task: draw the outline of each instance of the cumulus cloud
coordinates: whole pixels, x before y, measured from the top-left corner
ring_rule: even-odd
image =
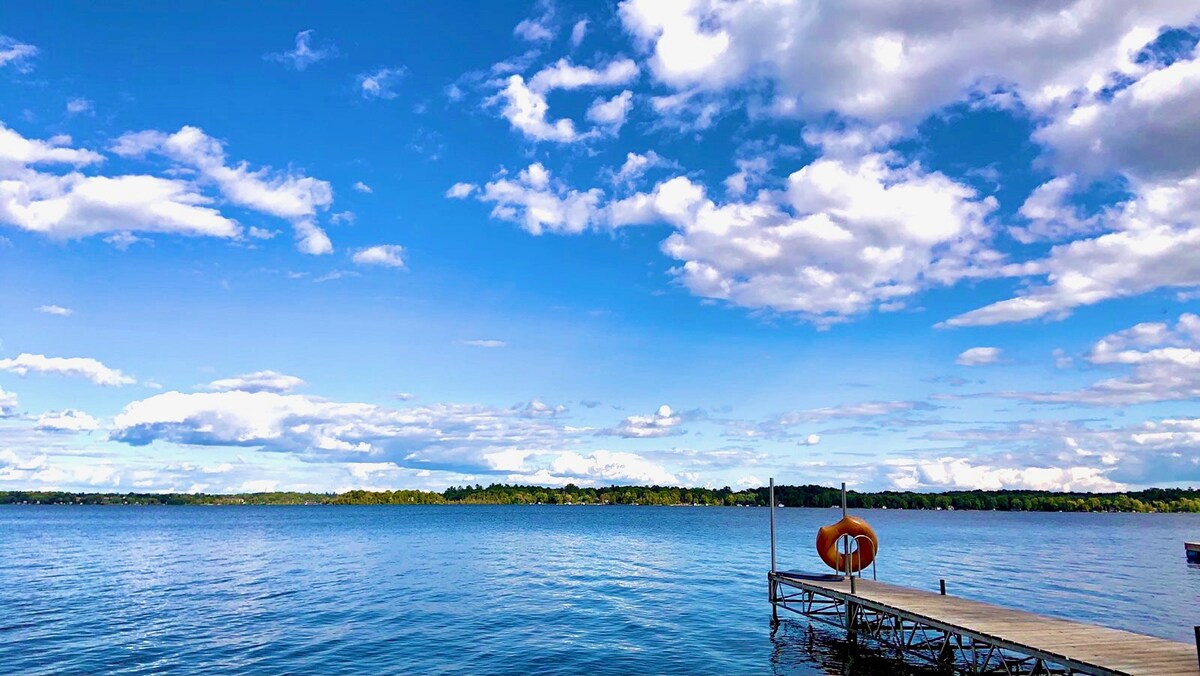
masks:
[[[463,199],[473,194],[479,188],[475,184],[466,182],[458,182],[453,185],[446,191],[445,196],[452,199]]]
[[[43,171],[41,165],[69,165],[74,168],[102,163],[103,156],[90,150],[70,148],[70,137],[55,137],[47,141],[27,139],[0,123],[0,222],[60,239],[74,239],[100,234],[127,234],[133,231],[234,238],[240,235],[240,226],[211,207],[212,200],[186,181],[143,175],[87,176],[74,169],[62,175]]]
[[[363,98],[395,99],[397,95],[393,88],[405,74],[407,70],[403,67],[393,68],[383,67],[369,73],[360,74],[356,79]]]
[[[71,316],[74,312],[72,309],[57,305],[50,304],[52,305],[46,305],[38,306],[35,311],[45,314],[47,314],[64,317]]]
[[[550,463],[549,472],[554,475],[608,483],[632,482],[641,484],[674,485],[678,484],[678,479],[662,467],[636,454],[603,450],[598,450],[586,456],[573,452],[561,453]]]
[[[683,176],[659,183],[651,193],[640,193],[609,205],[609,216],[614,226],[663,220],[678,230],[662,243],[663,252],[682,263],[672,272],[695,295],[722,300],[742,307],[794,313],[822,326],[871,310],[895,310],[923,289],[982,274],[997,265],[1000,257],[985,245],[990,232],[986,220],[997,205],[993,197],[980,198],[973,189],[915,164],[905,164],[888,155],[872,154],[856,159],[823,157],[790,175],[783,192],[762,191],[753,201],[718,203],[708,197],[704,187]]]
[[[305,381],[300,378],[270,370],[263,370],[228,378],[214,380],[205,387],[209,390],[220,392],[232,391],[285,393],[305,385]]]
[[[518,223],[530,234],[539,235],[544,232],[559,233],[578,233],[584,231],[598,216],[603,193],[597,189],[580,192],[552,178],[550,173],[541,163],[535,163],[519,172],[515,180],[504,176],[486,184],[478,197],[481,201],[493,203],[492,217]]]
[[[977,366],[997,363],[1000,359],[1002,352],[1001,348],[991,347],[974,347],[966,350],[959,354],[954,363],[965,366]]]
[[[572,90],[587,87],[600,87],[626,85],[635,81],[640,73],[640,69],[635,62],[627,58],[617,58],[598,68],[592,68],[574,64],[566,59],[561,59],[537,72],[530,80],[529,87],[533,90],[544,94],[554,90]]]
[[[317,460],[349,459],[396,462],[402,466],[427,469],[469,469],[488,472],[514,471],[516,466],[510,457],[562,452],[572,433],[553,422],[553,416],[528,415],[527,405],[504,409],[477,406],[442,404],[393,409],[364,403],[339,403],[302,395],[261,392],[232,391],[196,393],[168,392],[131,403],[114,418],[111,438],[134,445],[145,445],[157,440],[199,445],[253,447],[308,455]]]
[[[97,430],[99,425],[95,418],[85,412],[73,409],[66,409],[61,411],[53,411],[47,412],[38,417],[35,425],[35,429],[47,431],[83,432]]]
[[[863,1],[843,2],[815,13],[804,3],[734,3],[717,0],[667,4],[655,0],[627,0],[619,6],[623,25],[649,52],[648,66],[657,80],[679,91],[750,89],[770,92],[769,111],[817,119],[829,113],[875,122],[897,120],[912,124],[949,103],[1008,90],[1028,105],[1043,109],[1077,91],[1101,91],[1114,74],[1128,76],[1146,69],[1137,56],[1163,26],[1185,26],[1195,20],[1196,8],[1168,0],[1131,4],[1117,0],[1075,0],[1034,7],[977,0],[965,4],[889,7]]]
[[[564,58],[533,75],[527,84],[521,74],[510,75],[499,92],[488,100],[490,104],[503,103],[501,113],[514,128],[533,140],[566,143],[593,137],[595,132],[580,133],[572,120],[565,118],[549,121],[547,95],[554,90],[572,90],[588,87],[603,87],[627,84],[636,79],[639,73],[638,66],[630,59],[618,58],[598,68],[575,65]],[[607,115],[609,121],[603,123],[612,126],[619,111],[623,120],[629,101],[622,101],[619,94],[614,104],[611,100],[598,111],[597,115]]]
[[[1117,406],[1200,398],[1200,316],[1186,313],[1181,315],[1173,326],[1164,322],[1142,323],[1104,337],[1095,343],[1086,358],[1093,365],[1130,369],[1127,375],[1099,380],[1086,388],[1053,392],[1001,392],[998,396],[1042,403],[1073,403],[1103,406]]]
[[[405,248],[399,245],[376,245],[356,251],[351,258],[355,264],[366,266],[378,266],[396,268],[405,268]]]
[[[316,63],[337,56],[338,52],[336,46],[332,43],[316,46],[312,43],[314,31],[310,29],[299,32],[295,38],[294,48],[290,51],[266,55],[266,59],[282,63],[298,71],[302,71]]]
[[[575,141],[579,137],[574,124],[570,119],[564,118],[551,122],[547,120],[549,106],[544,93],[533,90],[527,86],[522,76],[514,74],[507,79],[505,87],[491,101],[504,101],[501,113],[513,127],[532,139],[542,141],[568,142]]]
[[[1094,176],[1115,172],[1144,180],[1187,177],[1195,173],[1200,164],[1200,131],[1196,127],[1193,113],[1200,105],[1200,45],[1188,56],[1160,69],[1151,71],[1109,97],[1098,96],[1065,111],[1035,132],[1034,139],[1049,147],[1054,164],[1071,173],[1082,173]]]
[[[650,150],[643,154],[628,152],[625,160],[619,168],[612,173],[612,183],[617,186],[630,188],[651,169],[662,167],[676,167],[674,163],[663,158],[654,151]]]
[[[373,193],[372,188],[368,185],[361,181],[357,181],[352,186],[354,190],[363,193],[369,194]]]
[[[318,212],[328,208],[334,198],[329,182],[292,172],[274,173],[268,168],[252,170],[246,162],[228,164],[223,144],[195,127],[185,126],[173,134],[156,131],[130,133],[120,136],[111,148],[113,152],[123,157],[136,157],[151,153],[160,154],[188,169],[197,172],[202,179],[215,184],[225,198],[234,204],[292,221],[298,249],[304,253],[318,255],[332,252],[332,245],[326,233],[314,222]]]
[[[929,460],[885,460],[886,474],[892,488],[899,490],[996,490],[1009,489],[1099,492],[1112,492],[1124,490],[1126,486],[1109,478],[1112,469],[1083,466],[1073,467],[1003,467],[980,463],[969,458],[957,457],[943,457]]]
[[[134,384],[136,380],[115,369],[111,369],[96,359],[76,357],[72,358],[50,357],[38,354],[23,353],[14,358],[0,359],[0,371],[8,371],[24,377],[30,373],[51,374],[86,379],[98,385],[119,386]]]
[[[605,432],[608,434],[630,438],[656,438],[680,434],[684,433],[680,426],[683,421],[683,416],[672,410],[670,406],[663,404],[652,415],[628,416],[619,426]]]
[[[1200,132],[1191,117],[1200,101],[1200,51],[1193,51],[1190,57],[1144,73],[1114,93],[1098,92],[1072,107],[1064,107],[1033,135],[1047,148],[1052,163],[1066,173],[1036,189],[1020,211],[1032,223],[1011,233],[1021,242],[1086,235],[1053,247],[1046,257],[1026,263],[1018,274],[1034,279],[1012,297],[946,320],[946,326],[990,325],[1041,318],[1062,319],[1078,307],[1141,294],[1160,288],[1200,288]],[[1087,180],[1121,178],[1131,197],[1085,216],[1070,200],[1086,187]],[[1142,70],[1154,68],[1155,62],[1147,60]]]
[[[626,90],[609,99],[599,98],[595,99],[587,111],[587,118],[594,123],[604,126],[611,133],[615,133],[624,125],[626,118],[632,106],[632,91]]]

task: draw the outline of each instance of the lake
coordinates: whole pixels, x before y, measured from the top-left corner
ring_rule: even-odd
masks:
[[[772,630],[765,575],[769,567],[768,511],[760,508],[504,506],[324,507],[145,507],[1,506],[0,511],[0,664],[4,673],[456,673],[842,673],[847,649],[833,629],[811,628],[800,617]],[[1182,541],[1200,538],[1200,515],[881,511],[857,510],[880,533],[879,579],[934,590],[942,577],[953,594],[1185,641],[1200,622],[1200,568],[1185,564]],[[781,569],[821,571],[813,546],[816,528],[839,519],[839,510],[783,509],[777,511]]]

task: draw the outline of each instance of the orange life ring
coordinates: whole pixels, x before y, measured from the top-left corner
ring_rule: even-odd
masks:
[[[816,545],[818,553],[823,561],[835,570],[843,572],[847,570],[845,556],[839,548],[843,535],[848,535],[856,540],[858,552],[850,552],[850,572],[857,572],[869,566],[874,559],[878,549],[878,537],[869,524],[863,519],[852,516],[845,516],[837,523],[822,527],[818,531]],[[869,545],[857,536],[863,536],[871,541]]]

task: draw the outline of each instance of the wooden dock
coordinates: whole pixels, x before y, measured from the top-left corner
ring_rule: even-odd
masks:
[[[1021,611],[957,597],[864,579],[855,579],[853,592],[850,581],[840,576],[814,576],[795,573],[769,573],[771,600],[775,608],[782,608],[846,629],[853,637],[864,636],[900,650],[903,655],[968,674],[1088,674],[1145,676],[1200,676],[1200,662],[1194,645]]]

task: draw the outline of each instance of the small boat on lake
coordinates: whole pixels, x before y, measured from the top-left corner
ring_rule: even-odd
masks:
[[[1187,562],[1190,563],[1200,564],[1200,542],[1185,542],[1185,551]]]

